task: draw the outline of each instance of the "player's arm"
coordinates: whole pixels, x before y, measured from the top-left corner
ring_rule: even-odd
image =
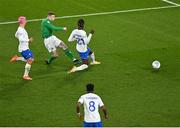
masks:
[[[76,40],[74,34],[74,30],[69,37],[68,40],[70,42],[72,42]]]
[[[80,112],[81,103],[79,102],[77,102],[76,110],[78,118],[80,118],[81,120],[82,116]]]
[[[29,43],[33,42],[34,38],[33,40],[33,37],[30,37],[29,39]]]
[[[99,105],[104,114],[104,118],[107,119],[108,119],[107,109],[106,108],[103,102],[99,96]]]
[[[104,114],[104,118],[107,119],[108,119],[108,116],[106,107],[104,105],[100,107],[102,110]]]
[[[76,106],[76,110],[78,118],[81,119],[82,119],[83,116],[81,115],[80,110],[81,105],[84,103],[83,97],[81,96],[78,101]]]
[[[89,37],[87,37],[85,42],[87,43],[85,44],[89,44],[90,40],[91,40],[92,36],[93,35],[95,31],[93,30],[91,30],[88,36]]]
[[[65,27],[57,27],[51,24],[51,23],[47,23],[45,24],[47,28],[48,27],[50,29],[55,31],[64,30],[64,31],[68,29]]]

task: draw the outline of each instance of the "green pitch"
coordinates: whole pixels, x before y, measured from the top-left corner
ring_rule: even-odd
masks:
[[[80,95],[84,94],[85,90],[85,85],[90,82],[95,84],[95,92],[101,96],[108,109],[109,116],[109,120],[102,120],[105,126],[180,126],[180,49],[180,14],[180,7],[175,8],[159,9],[155,10],[126,12],[115,14],[86,17],[82,17],[86,22],[86,31],[89,32],[91,28],[95,28],[96,32],[89,46],[95,51],[96,57],[102,64],[95,66],[91,66],[88,70],[71,74],[66,73],[72,66],[72,62],[64,55],[63,51],[59,50],[60,54],[59,58],[50,66],[44,64],[44,60],[48,57],[48,53],[44,46],[40,31],[40,21],[28,23],[26,28],[30,36],[34,37],[34,41],[30,46],[35,56],[35,61],[29,74],[33,77],[33,81],[23,81],[22,77],[24,70],[24,62],[10,63],[9,60],[14,54],[17,54],[17,47],[18,43],[14,36],[14,34],[18,26],[17,24],[12,24],[0,25],[0,126],[82,126],[82,122],[77,119],[75,109],[76,103]],[[113,11],[160,7],[169,6],[174,6],[160,0],[64,0],[55,0],[51,1],[47,0],[0,0],[0,22],[12,21],[16,20],[18,16],[24,15],[29,19],[45,18],[49,9],[55,12],[57,16],[62,16]],[[53,24],[63,26],[67,26],[68,32],[59,32],[53,33],[58,37],[66,42],[70,49],[78,56],[75,49],[75,43],[71,44],[67,42],[68,37],[70,33],[76,26],[76,22],[79,18],[58,19]],[[162,66],[158,72],[152,71],[151,64],[153,60],[159,60]],[[180,4],[180,0],[170,0],[172,1]]]

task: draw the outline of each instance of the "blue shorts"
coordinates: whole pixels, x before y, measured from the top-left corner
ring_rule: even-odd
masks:
[[[27,49],[29,50],[27,50],[21,52],[22,58],[23,56],[26,60],[30,58],[33,58],[33,54],[31,50]]]
[[[87,60],[91,51],[91,49],[89,47],[86,52],[78,52],[82,60]]]
[[[102,122],[98,122],[88,123],[84,121],[84,127],[97,127],[102,128]]]

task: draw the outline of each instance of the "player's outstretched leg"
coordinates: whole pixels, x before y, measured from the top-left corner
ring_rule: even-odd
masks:
[[[19,57],[16,55],[15,55],[11,58],[10,62],[21,61],[25,62],[27,61],[23,58],[25,57]]]
[[[81,61],[80,61],[74,57],[73,53],[68,49],[67,45],[63,42],[61,42],[59,46],[59,47],[63,49],[67,57],[68,57],[73,61],[74,65],[82,64],[81,63]]]
[[[73,61],[74,65],[82,64],[81,63],[81,61],[80,61],[74,57],[73,53],[67,48],[65,51],[64,49],[64,51],[66,55],[67,56]]]
[[[48,59],[45,60],[45,63],[49,65],[49,64],[53,63],[51,62],[57,58],[57,56],[55,56],[51,55]]]
[[[77,67],[75,66],[69,71],[67,72],[70,73],[74,73],[75,72],[84,70],[88,68],[88,59],[82,59],[83,64]]]
[[[82,65],[77,67],[75,66],[67,73],[71,73],[84,70],[88,68],[88,65],[84,64],[82,64]]]

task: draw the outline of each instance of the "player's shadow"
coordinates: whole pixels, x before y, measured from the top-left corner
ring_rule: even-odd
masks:
[[[159,73],[161,71],[158,69],[152,69],[151,72],[155,74]]]
[[[35,76],[36,74],[36,79],[46,79],[48,77],[54,77],[52,76],[57,74],[62,70],[58,68],[64,68],[61,66],[53,65],[51,64],[49,65],[42,63],[42,68],[41,68],[37,70],[36,71]]]

